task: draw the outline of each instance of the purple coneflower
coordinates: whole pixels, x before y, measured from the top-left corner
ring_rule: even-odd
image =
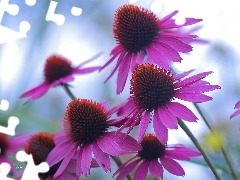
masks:
[[[32,154],[33,159],[35,164],[38,165],[41,163],[46,161],[47,157],[52,150],[55,146],[54,140],[53,139],[53,135],[45,132],[41,132],[36,134],[35,134],[30,138],[29,139],[27,144],[25,147],[25,152],[28,154]],[[66,168],[58,177],[54,178],[53,176],[58,169],[60,165],[61,162],[58,163],[51,167],[50,168],[48,172],[44,173],[39,173],[39,176],[40,180],[47,180],[45,179],[52,180],[60,180],[73,179],[78,180],[78,178],[75,173],[76,159],[72,158],[74,159],[71,159]]]
[[[96,59],[100,54],[99,54],[92,58],[75,67],[74,67],[68,59],[62,56],[57,54],[53,54],[47,58],[44,69],[44,80],[41,84],[34,88],[23,93],[20,97],[22,98],[29,97],[25,102],[26,103],[31,100],[37,99],[38,98],[44,95],[51,87],[56,87],[54,86],[65,84],[71,81],[73,81],[74,77],[73,75],[78,74],[85,74],[93,72],[100,69],[101,68],[100,66],[96,66],[87,68],[82,68],[84,65]]]
[[[4,162],[8,163],[11,167],[11,173],[13,173],[15,168],[14,167],[13,162],[11,160],[8,156],[11,155],[15,155],[20,149],[24,147],[27,141],[27,137],[23,136],[18,136],[9,138],[4,134],[0,133],[0,164]]]
[[[180,25],[177,25],[172,17],[178,13],[178,11],[173,12],[159,20],[155,14],[145,9],[132,5],[128,4],[121,7],[116,11],[113,28],[114,36],[118,44],[111,52],[112,57],[110,59],[101,69],[102,70],[111,63],[118,57],[118,60],[115,67],[109,76],[106,81],[119,69],[117,81],[117,94],[121,93],[124,88],[129,71],[129,70],[133,71],[137,64],[142,64],[145,60],[146,56],[148,62],[157,64],[161,67],[168,70],[170,61],[176,62],[180,62],[182,58],[180,57],[179,52],[184,52],[182,53],[190,52],[193,48],[188,44],[193,41],[198,36],[178,31],[178,28],[194,24],[202,21],[201,19],[187,18],[184,24]]]
[[[234,109],[238,109],[230,116],[230,120],[231,119],[239,115],[240,113],[240,101],[238,101],[235,105]]]
[[[136,171],[134,175],[134,180],[145,180],[149,169],[152,176],[156,178],[163,178],[163,168],[172,174],[178,176],[184,176],[185,174],[184,170],[179,163],[174,160],[190,160],[191,157],[196,157],[202,155],[195,151],[185,147],[181,145],[172,145],[162,144],[157,138],[154,134],[146,134],[142,140],[140,144],[141,144],[142,149],[136,152],[137,154],[129,160],[122,165],[114,174],[114,175],[118,174],[116,180],[120,180],[127,176],[133,169],[137,167]]]
[[[184,77],[188,75],[191,71],[180,74],[173,75],[168,71],[158,67],[157,65],[147,64],[143,64],[137,66],[132,75],[130,90],[131,95],[127,102],[120,105],[114,110],[118,112],[118,116],[123,116],[124,118],[112,121],[110,125],[121,126],[117,132],[121,131],[124,127],[129,127],[127,134],[132,130],[134,126],[140,124],[138,135],[138,140],[139,142],[142,138],[151,119],[153,122],[153,127],[156,134],[161,143],[165,144],[168,139],[168,129],[178,129],[178,118],[191,122],[195,122],[198,118],[187,107],[177,102],[172,102],[176,98],[191,102],[198,103],[212,100],[212,98],[202,93],[221,88],[217,85],[210,85],[208,82],[201,80],[213,72],[205,72],[183,79]]]
[[[116,135],[115,131],[107,132],[110,126],[108,122],[109,116],[112,114],[108,111],[107,111],[104,104],[97,103],[90,100],[84,99],[73,99],[67,107],[63,123],[64,127],[64,131],[61,131],[55,135],[54,140],[57,146],[52,150],[47,159],[49,166],[52,166],[57,163],[61,161],[62,162],[58,170],[53,177],[60,175],[72,157],[72,156],[76,155],[77,160],[76,169],[76,173],[78,176],[82,175],[86,176],[90,174],[90,167],[93,155],[100,167],[102,167],[106,172],[111,170],[110,163],[110,159],[108,155],[117,156],[123,153],[127,153],[132,152],[139,149],[137,141],[131,137],[124,134],[123,133]]]

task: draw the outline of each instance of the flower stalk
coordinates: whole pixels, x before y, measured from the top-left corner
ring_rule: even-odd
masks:
[[[186,125],[182,120],[178,118],[178,123],[179,125],[184,131],[192,141],[197,148],[201,153],[204,159],[213,173],[215,177],[217,180],[221,180],[220,177],[216,171],[215,167],[213,165],[203,149],[202,148],[195,137]]]

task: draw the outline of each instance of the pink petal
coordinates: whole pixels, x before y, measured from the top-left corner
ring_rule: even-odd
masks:
[[[163,23],[167,22],[167,20],[168,20],[177,14],[179,12],[176,10],[171,13],[162,18],[161,17],[160,24],[165,24]]]
[[[81,148],[83,148],[82,152],[81,167],[83,175],[88,176],[86,175],[90,175],[90,168],[92,157],[92,144],[88,145],[85,145]]]
[[[175,95],[175,97],[186,101],[198,103],[205,102],[207,101],[212,100],[212,97],[202,94],[194,93],[180,93],[176,92]]]
[[[240,109],[239,109],[233,113],[230,117],[230,119],[231,119],[239,115],[240,113]]]
[[[194,84],[192,85],[183,87],[177,91],[180,93],[202,93],[212,91],[216,89],[221,89],[221,87],[217,85],[204,85],[198,84]]]
[[[176,88],[177,88],[189,85],[194,83],[204,78],[213,72],[209,71],[209,72],[205,72],[201,73],[198,74],[185,79],[180,82],[176,84]]]
[[[76,149],[76,145],[75,145],[71,142],[67,142],[63,144],[60,144],[54,147],[54,148],[49,154],[46,161],[49,165],[50,166],[52,166],[60,161],[67,156],[67,152],[72,151],[74,149]]]
[[[119,70],[119,72],[117,80],[117,89],[116,93],[119,94],[123,91],[124,87],[125,86],[129,71],[130,67],[131,60],[132,56],[131,54],[127,54],[125,58],[124,57],[124,62],[120,65]]]
[[[118,145],[121,149],[122,152],[120,153],[127,153],[127,154],[141,150],[141,145],[132,137],[120,132],[116,134],[113,132],[108,132],[110,138],[111,136],[113,139]]]
[[[97,142],[98,145],[101,150],[106,153],[114,156],[118,156],[120,153],[120,148],[118,144],[114,141],[111,134],[105,133],[104,136],[98,139]]]
[[[73,74],[85,74],[93,72],[98,70],[102,67],[100,66],[96,66],[92,67],[86,68],[79,69],[81,68],[76,68],[73,70]]]
[[[111,168],[109,155],[108,155],[101,150],[98,146],[97,143],[93,143],[93,153],[96,160],[100,166],[101,167],[106,171],[104,172],[111,171]]]
[[[145,133],[149,123],[150,119],[150,112],[148,111],[146,111],[145,114],[142,119],[139,126],[138,135],[138,141],[139,143],[142,139]]]
[[[71,159],[76,151],[76,149],[74,148],[70,149],[68,150],[70,151],[66,152],[66,154],[57,171],[54,175],[54,177],[56,177],[60,175],[66,168]]]
[[[238,101],[235,105],[234,109],[239,108],[240,108],[240,101]]]
[[[172,49],[175,47],[171,47],[168,45],[159,41],[156,41],[156,43],[154,43],[154,45],[158,51],[161,51],[168,61],[169,60],[176,62],[181,62],[182,59],[179,54],[175,49]]]
[[[103,52],[100,52],[96,54],[96,55],[89,59],[85,61],[76,67],[81,67],[91,62],[92,62],[103,54]]]
[[[136,171],[134,175],[134,179],[137,180],[145,180],[147,175],[149,165],[149,161],[143,161],[139,166]]]
[[[190,157],[194,157],[201,156],[201,153],[198,152],[188,148],[184,147],[173,147],[175,148],[171,150],[167,149],[169,150],[166,150],[165,155],[166,156],[173,159],[184,160],[190,160]]]
[[[169,108],[163,107],[159,107],[158,110],[159,118],[165,127],[169,128],[170,129],[178,129],[178,122],[176,118],[168,109]]]
[[[132,72],[133,72],[137,65],[137,63],[138,53],[134,53],[136,54],[132,54],[131,63],[130,67],[131,71]]]
[[[174,49],[176,50],[174,51],[181,52],[188,52],[192,51],[192,47],[191,46],[176,38],[172,37],[168,37],[160,36],[159,39],[159,41],[163,43],[168,45]]]
[[[152,175],[156,178],[159,178],[159,176],[162,180],[163,176],[163,168],[161,164],[159,163],[157,159],[153,160],[151,160],[149,166],[149,170]]]
[[[114,55],[110,58],[111,59],[107,61],[107,64],[106,62],[104,66],[102,66],[102,68],[98,71],[101,71],[111,63],[112,63],[119,54],[122,53],[123,49],[122,50],[121,46],[117,46],[112,50],[111,54]]]
[[[154,131],[158,139],[162,144],[166,144],[168,139],[168,130],[162,123],[159,117],[159,115],[157,111],[154,111],[153,121],[153,125]]]
[[[180,164],[173,160],[169,158],[164,157],[160,158],[161,160],[161,162],[164,168],[171,173],[178,176],[184,176],[185,174],[185,173],[183,169],[180,165]]]
[[[83,174],[82,168],[81,165],[83,157],[82,155],[83,153],[83,148],[79,148],[81,149],[78,149],[76,154],[77,158],[76,171],[77,176],[81,176],[79,175]]]
[[[167,70],[169,70],[169,59],[166,59],[166,58],[161,51],[160,53],[159,50],[158,50],[152,46],[149,47],[147,47],[146,50],[147,53],[152,60],[154,62],[160,66],[161,67]]]
[[[117,180],[121,180],[129,174],[137,165],[141,160],[139,159],[136,160],[128,164],[127,165],[123,164],[123,167],[119,167],[121,168],[121,170],[116,179]]]
[[[168,106],[168,110],[175,116],[190,122],[196,122],[196,121],[198,118],[194,115],[192,111],[185,106],[177,102],[170,102],[166,105]]]
[[[178,80],[183,78],[187,76],[192,72],[195,70],[193,69],[182,73],[176,74],[173,75],[174,79]]]

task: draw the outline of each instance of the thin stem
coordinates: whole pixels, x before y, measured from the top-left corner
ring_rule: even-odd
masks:
[[[69,87],[69,85],[64,83],[63,85],[62,83],[62,85],[64,89],[71,99],[76,99],[76,98],[70,90]]]
[[[231,159],[228,155],[225,149],[224,148],[223,146],[221,149],[221,150],[224,158],[228,165],[234,180],[238,180],[237,174],[236,173],[234,169],[232,164],[233,164]],[[213,132],[213,130],[210,125],[206,119],[206,118],[203,113],[201,109],[199,108],[198,104],[194,103],[195,108],[197,109],[203,120],[211,132]]]
[[[197,148],[201,153],[206,162],[210,168],[214,175],[217,180],[221,180],[213,165],[210,160],[207,156],[206,154],[200,145],[195,137],[189,129],[181,119],[178,119],[178,123],[180,126],[185,132],[189,137]]]
[[[122,162],[121,161],[118,157],[112,156],[111,156],[113,160],[114,160],[118,167],[121,167],[122,166]],[[129,180],[133,180],[132,179],[130,175],[128,175],[125,177]]]

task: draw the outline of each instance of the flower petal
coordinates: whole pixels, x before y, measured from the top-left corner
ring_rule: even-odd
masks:
[[[198,103],[204,102],[212,100],[212,97],[202,94],[196,93],[180,93],[176,92],[175,95],[175,97],[186,101]]]
[[[239,108],[240,108],[240,101],[238,101],[235,105],[234,109]]]
[[[149,165],[149,161],[143,161],[139,166],[136,171],[134,175],[134,179],[137,180],[145,180],[147,175]]]
[[[159,163],[157,159],[153,160],[151,160],[149,166],[149,170],[152,175],[156,178],[159,178],[159,176],[162,180],[163,176],[163,168],[161,164]]]
[[[106,171],[104,172],[111,171],[111,168],[109,155],[108,155],[101,150],[98,146],[97,143],[93,143],[93,152],[94,156],[100,167],[101,167]]]
[[[166,170],[175,175],[180,176],[184,176],[185,174],[184,170],[183,169],[180,165],[180,164],[173,160],[169,158],[164,157],[160,158],[161,162],[161,163]]]
[[[165,126],[170,129],[178,129],[178,122],[175,116],[165,107],[159,107],[158,110],[159,118],[163,124]]]
[[[166,144],[168,139],[168,130],[162,123],[159,117],[159,115],[157,111],[154,111],[153,124],[154,131],[158,139],[162,144]]]
[[[145,114],[142,119],[139,126],[138,135],[138,141],[139,143],[142,139],[145,133],[149,123],[150,119],[150,112],[148,111],[146,111]]]
[[[104,152],[110,155],[117,156],[120,154],[120,148],[118,144],[113,140],[112,136],[107,133],[105,133],[103,137],[99,138],[97,141],[97,143],[100,149]]]
[[[194,157],[201,156],[201,153],[198,152],[188,148],[184,147],[173,147],[175,148],[171,150],[167,149],[165,153],[165,157],[166,156],[173,159],[182,160],[190,160],[190,157]]]
[[[230,117],[230,119],[231,119],[239,115],[240,113],[240,109],[239,109],[233,113]]]
[[[174,116],[178,117],[187,121],[193,122],[197,122],[196,121],[198,118],[194,115],[192,111],[185,106],[177,102],[169,102],[167,105],[168,109]]]
[[[116,179],[117,180],[121,180],[129,174],[137,165],[140,161],[140,159],[138,159],[126,165],[125,164],[121,165],[124,167],[120,167],[121,169],[121,170]]]
[[[88,176],[86,175],[90,175],[90,168],[92,157],[92,144],[88,145],[85,145],[81,148],[83,148],[82,154],[82,158],[83,157],[81,161],[81,167],[83,175]]]

